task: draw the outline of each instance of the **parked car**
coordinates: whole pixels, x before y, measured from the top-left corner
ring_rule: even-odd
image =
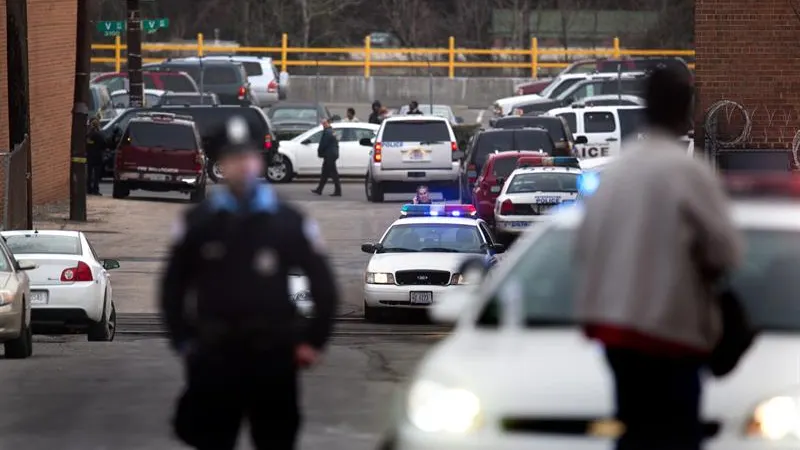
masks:
[[[598,72],[605,59],[593,59],[576,61],[572,63],[558,74],[557,76],[582,74],[587,75]],[[515,94],[519,96],[534,94],[539,94],[550,85],[554,78],[544,78],[521,84],[515,88]],[[629,64],[628,67],[633,68],[634,64]]]
[[[0,290],[0,301],[3,305],[3,310],[0,314],[0,342],[4,345],[5,359],[23,359],[32,356],[33,350],[31,315],[31,302],[30,279],[26,272],[36,269],[36,263],[26,260],[17,260],[7,245],[4,239],[0,239]]]
[[[421,104],[417,109],[425,115],[431,115],[448,119],[453,126],[461,124],[464,122],[463,118],[455,115],[452,109],[449,105],[440,105],[434,104],[432,109],[430,104]],[[407,115],[409,110],[409,105],[404,105],[393,115]]]
[[[287,96],[288,82],[288,74],[281,75],[275,66],[272,58],[263,56],[254,56],[233,55],[229,56],[208,56],[203,59],[211,61],[217,60],[238,62],[242,64],[246,72],[256,106],[267,107],[281,100],[285,100]]]
[[[340,116],[331,114],[327,107],[318,103],[278,103],[267,109],[267,115],[275,128],[275,132],[281,140],[285,140],[290,139],[320,124],[322,119],[326,119],[332,122],[341,120]]]
[[[120,114],[130,107],[129,95],[129,91],[125,90],[120,90],[111,93],[111,100],[117,115]],[[166,91],[153,89],[144,89],[144,107],[153,106],[159,104],[162,97]]]
[[[510,116],[492,120],[492,127],[499,129],[540,128],[545,129],[553,140],[556,150],[560,150],[560,155],[565,156],[572,153],[575,145],[573,134],[566,121],[558,117],[546,116],[541,115],[535,116],[526,115],[528,116]]]
[[[686,62],[682,58],[676,57],[639,57],[635,58],[609,59],[598,62],[597,73],[628,72],[648,72],[660,67],[669,67],[682,72],[691,79],[693,79],[693,74]]]
[[[233,105],[252,105],[254,99],[245,69],[241,63],[224,60],[211,60],[204,58],[195,58],[169,59],[159,63],[144,65],[145,70],[156,71],[164,70],[173,71],[180,71],[188,73],[199,87],[199,92],[212,92],[218,96],[222,104]]]
[[[99,85],[90,85],[89,107],[88,118],[98,118],[101,123],[106,123],[118,115],[113,105],[109,91],[105,86]]]
[[[587,80],[592,77],[588,74],[576,73],[578,74],[570,74],[560,75],[553,80],[547,87],[538,94],[532,94],[520,96],[515,96],[499,99],[492,106],[495,117],[504,117],[513,113],[514,105],[531,101],[541,101],[544,99],[555,99],[565,91],[579,82]]]
[[[192,78],[185,72],[174,70],[168,70],[165,69],[157,71],[143,70],[142,75],[145,89],[155,89],[176,92],[198,92],[199,88]],[[110,91],[129,90],[128,73],[126,72],[101,73],[91,80],[91,84],[101,84],[107,87]]]
[[[599,95],[586,97],[572,104],[580,104],[586,106],[645,106],[646,102],[643,98],[635,95],[623,94],[608,94],[604,95]]]
[[[317,152],[323,128],[319,125],[289,140],[280,142],[278,153],[278,161],[270,166],[267,171],[267,179],[275,183],[288,182],[298,175],[320,175],[322,161],[318,156]],[[365,122],[333,122],[332,126],[334,134],[339,142],[339,157],[337,164],[339,174],[345,176],[355,176],[362,177],[367,173],[371,149],[360,144],[361,139],[374,139],[379,126]]]
[[[216,94],[207,92],[202,94],[189,92],[167,92],[160,97],[158,103],[154,106],[180,105],[184,106],[195,105],[216,105],[220,104],[218,96]]]

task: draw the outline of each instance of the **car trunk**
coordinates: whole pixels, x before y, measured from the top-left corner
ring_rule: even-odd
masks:
[[[391,122],[385,124],[383,133],[381,137],[382,142],[382,169],[396,170],[401,169],[412,170],[451,169],[453,161],[453,140],[446,122],[440,120]]]
[[[198,151],[196,147],[196,140],[193,129],[189,126],[154,123],[139,123],[135,122],[130,125],[127,133],[131,142],[122,144],[118,153],[118,164],[121,169],[130,171],[176,173],[181,172],[198,172]]]
[[[237,66],[218,64],[203,64],[202,77],[198,65],[182,67],[169,67],[179,70],[187,72],[194,80],[202,92],[210,92],[217,95],[221,104],[240,105],[244,99],[240,99],[240,89],[246,85],[246,77],[243,71],[236,71]]]
[[[59,255],[37,254],[16,254],[15,258],[19,260],[25,260],[33,262],[37,265],[37,268],[26,271],[32,287],[41,286],[49,286],[67,284],[71,284],[71,282],[60,282],[62,272],[66,269],[76,267],[78,263],[78,255]]]

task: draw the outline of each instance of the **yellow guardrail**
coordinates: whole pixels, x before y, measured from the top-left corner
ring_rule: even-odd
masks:
[[[274,58],[283,72],[287,72],[289,66],[348,67],[362,67],[366,78],[370,78],[372,68],[392,67],[397,68],[447,68],[449,78],[454,78],[456,69],[469,68],[487,68],[504,69],[515,68],[530,69],[532,79],[536,78],[540,68],[566,68],[570,63],[540,61],[541,56],[562,56],[607,57],[619,58],[623,57],[660,56],[695,57],[695,50],[668,50],[622,49],[619,38],[614,37],[612,49],[594,50],[540,49],[537,38],[532,38],[529,49],[478,49],[456,48],[455,37],[449,37],[448,48],[372,48],[369,36],[365,37],[364,47],[338,48],[314,48],[288,47],[288,34],[283,34],[280,47],[205,46],[202,32],[197,34],[197,44],[142,44],[142,51],[190,51],[201,57],[209,50],[218,53],[254,53],[279,54],[281,58]],[[98,63],[113,63],[117,72],[121,70],[123,59],[122,52],[128,48],[121,41],[120,36],[116,36],[114,44],[92,44],[92,51],[113,51],[113,57],[92,57],[90,61]],[[364,60],[289,60],[289,53],[322,54],[360,54]],[[373,55],[398,54],[433,56],[446,56],[448,61],[392,61],[374,60]],[[496,61],[465,62],[457,60],[459,55],[522,56],[529,58],[527,62]],[[165,58],[143,58],[143,62],[160,62]],[[689,64],[689,68],[694,68],[694,64]]]

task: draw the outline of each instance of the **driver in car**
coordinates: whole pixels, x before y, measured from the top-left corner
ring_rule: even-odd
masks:
[[[413,204],[431,204],[432,202],[429,191],[427,186],[419,186],[413,199]]]

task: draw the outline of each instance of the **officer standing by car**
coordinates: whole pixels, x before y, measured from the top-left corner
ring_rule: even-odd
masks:
[[[368,118],[368,123],[376,124],[380,124],[382,122],[381,113],[382,105],[380,101],[376,100],[372,103],[372,111]]]
[[[172,345],[183,358],[186,366],[187,386],[179,401],[173,424],[178,438],[195,449],[234,450],[243,418],[248,419],[255,449],[294,449],[300,422],[298,399],[298,368],[308,368],[316,363],[332,331],[332,318],[338,302],[338,291],[322,245],[318,224],[278,198],[269,184],[261,184],[258,179],[263,170],[263,162],[257,145],[250,141],[245,120],[237,117],[229,122],[227,129],[229,145],[220,150],[220,162],[226,181],[202,203],[188,211],[173,231],[173,244],[166,271],[161,281],[160,303]],[[309,278],[315,315],[306,323],[288,298],[288,271],[297,267]]]
[[[423,115],[423,112],[420,111],[418,101],[414,100],[410,102],[408,112],[405,114],[410,115]]]
[[[100,123],[98,118],[93,117],[90,122],[86,140],[87,168],[87,193],[90,195],[102,195],[99,190],[99,186],[103,173],[103,158],[105,149],[107,146],[106,140],[100,129]]]
[[[341,196],[341,186],[336,162],[339,157],[339,144],[337,139],[333,132],[330,122],[327,120],[322,120],[323,131],[318,146],[318,157],[323,160],[318,188],[311,190],[314,194],[321,195],[328,179],[331,178],[334,184],[334,193],[330,195],[336,197]]]

